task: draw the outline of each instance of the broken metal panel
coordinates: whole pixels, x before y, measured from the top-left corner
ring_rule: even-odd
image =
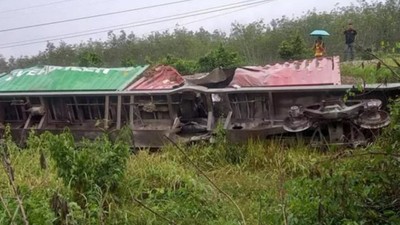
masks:
[[[228,93],[230,105],[232,110],[232,121],[238,120],[239,121],[244,121],[249,120],[247,121],[258,120],[269,120],[271,116],[269,110],[270,106],[268,93],[237,93],[239,94],[233,93],[229,94]]]
[[[172,89],[180,86],[184,84],[184,79],[177,70],[170,66],[160,66],[146,71],[144,76],[139,79],[128,87],[127,86],[126,90],[147,90],[152,89],[156,90],[167,89]]]

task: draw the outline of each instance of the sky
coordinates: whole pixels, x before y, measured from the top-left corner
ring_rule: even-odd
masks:
[[[268,24],[272,19],[286,16],[290,18],[303,15],[309,10],[324,11],[330,12],[336,6],[346,6],[352,4],[356,4],[356,0],[225,0],[148,0],[144,1],[130,0],[0,0],[0,54],[7,58],[11,56],[18,57],[24,55],[34,55],[45,49],[47,39],[57,44],[61,39],[68,43],[78,43],[87,41],[90,37],[95,40],[105,40],[107,36],[107,31],[112,30],[117,34],[122,27],[128,33],[132,32],[139,37],[145,36],[155,31],[173,30],[176,26],[185,27],[190,30],[197,30],[201,27],[210,31],[217,29],[229,33],[232,21],[245,24],[262,19]]]

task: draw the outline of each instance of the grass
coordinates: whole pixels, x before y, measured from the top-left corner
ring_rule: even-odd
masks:
[[[341,63],[340,69],[341,71],[341,75],[347,77],[352,77],[360,79],[368,83],[380,83],[385,81],[390,82],[399,82],[400,76],[393,75],[392,71],[383,65],[378,66],[378,60],[367,60],[365,61],[361,61],[347,62]],[[389,66],[398,74],[400,75],[400,69],[398,65],[390,58],[385,56],[382,60]],[[398,57],[394,58],[399,61]]]
[[[302,144],[287,146],[276,140],[251,140],[245,145],[229,145],[222,134],[217,135],[217,141],[213,144],[198,144],[185,147],[185,153],[204,173],[238,205],[248,225],[299,224],[400,224],[400,193],[397,188],[400,184],[400,175],[399,146],[400,128],[395,121],[377,143],[366,149],[349,150],[337,148],[328,152],[322,152]],[[46,139],[32,138],[32,142],[24,150],[8,143],[11,161],[15,177],[15,183],[19,188],[30,224],[52,224],[61,218],[52,211],[50,202],[56,192],[67,204],[67,224],[136,224],[141,225],[182,224],[196,224],[225,225],[244,224],[239,211],[232,202],[206,179],[176,147],[169,145],[155,153],[143,150],[129,156],[128,160],[117,190],[113,193],[93,187],[90,194],[83,196],[87,201],[86,208],[82,208],[74,200],[73,188],[66,182],[58,177],[56,165],[46,148]],[[23,224],[14,194],[3,168],[0,172],[0,194],[3,200],[0,204],[0,224],[8,224],[15,213],[16,224]],[[396,104],[392,111],[392,118],[397,121],[399,117],[400,104]],[[47,162],[47,169],[42,169],[40,157],[43,151]],[[376,151],[383,154],[369,154]]]
[[[168,224],[168,220],[179,224],[241,224],[240,214],[233,204],[210,184],[204,177],[199,174],[183,155],[172,146],[167,146],[159,152],[153,153],[142,151],[130,156],[121,186],[114,197],[105,202],[107,210],[89,204],[89,216],[71,200],[70,189],[57,177],[54,162],[47,156],[49,166],[46,170],[40,169],[40,150],[31,148],[10,153],[17,183],[20,188],[28,216],[32,224],[51,224],[57,218],[49,207],[50,198],[55,192],[59,193],[69,201],[69,224]],[[316,222],[320,204],[331,204],[332,195],[337,193],[325,193],[322,184],[328,180],[320,178],[324,176],[336,177],[330,181],[332,186],[341,186],[340,180],[343,175],[360,179],[360,174],[356,171],[360,165],[350,159],[337,162],[320,164],[335,157],[339,152],[320,152],[301,145],[292,148],[284,147],[278,141],[250,141],[244,146],[227,146],[222,142],[212,145],[193,145],[186,149],[187,154],[216,185],[226,192],[239,206],[244,215],[247,224],[312,224]],[[6,206],[13,212],[17,212],[14,197],[3,169],[0,174],[0,186],[2,198],[7,199]],[[4,204],[0,208],[0,221],[7,221]],[[319,193],[327,195],[325,202],[318,198]],[[141,204],[157,212],[159,216],[152,213]],[[332,169],[338,170],[332,176]],[[100,221],[101,215],[106,218]]]
[[[138,200],[164,216],[181,224],[240,224],[240,216],[234,205],[223,195],[219,192],[202,176],[195,169],[173,146],[168,146],[157,153],[152,153],[145,151],[141,151],[130,157],[124,178],[116,200],[109,202],[110,210],[107,223],[114,224],[124,223],[139,224],[166,224],[164,221],[134,201]],[[280,194],[283,185],[280,181],[308,173],[308,166],[326,155],[303,148],[295,150],[291,149],[284,149],[276,142],[269,142],[251,141],[248,145],[237,147],[236,152],[242,151],[238,160],[221,145],[195,145],[188,148],[187,152],[189,156],[207,175],[211,179],[237,202],[245,216],[247,224],[259,224],[261,218],[271,216],[270,209],[274,209],[279,202]],[[69,190],[57,176],[54,162],[47,156],[49,167],[44,171],[40,166],[40,150],[31,148],[20,151],[11,152],[11,161],[15,174],[15,183],[20,187],[26,209],[30,219],[38,224],[49,224],[56,218],[50,209],[49,202],[52,195],[56,192],[60,193],[68,199]],[[9,199],[12,204],[7,205],[11,211],[16,210],[14,195],[7,181],[6,174],[3,169],[0,173],[0,186],[2,198]],[[78,208],[70,214],[75,213],[76,218],[72,221],[89,223]],[[0,217],[6,222],[5,208],[3,204],[0,208]],[[281,216],[278,210],[275,220],[280,220]],[[261,224],[276,224],[273,222],[264,222]]]

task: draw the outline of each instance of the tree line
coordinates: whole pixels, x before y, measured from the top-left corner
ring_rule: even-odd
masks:
[[[193,31],[184,28],[178,27],[172,31],[156,32],[144,37],[139,37],[132,33],[127,33],[123,30],[117,33],[109,32],[107,40],[103,41],[90,39],[84,43],[76,44],[69,44],[63,41],[57,44],[48,42],[44,51],[40,51],[37,55],[5,58],[0,55],[0,72],[5,72],[17,68],[24,68],[37,65],[84,66],[120,67],[144,64],[169,64],[179,67],[183,73],[190,73],[209,70],[212,66],[241,64],[246,65],[263,65],[277,61],[312,57],[311,49],[314,38],[308,35],[313,29],[326,29],[331,35],[325,38],[328,55],[344,55],[344,39],[343,32],[351,20],[358,33],[356,44],[361,48],[376,52],[393,53],[400,53],[400,0],[392,0],[369,2],[365,0],[360,0],[355,4],[342,7],[337,5],[332,11],[317,13],[315,9],[310,11],[299,17],[291,18],[285,16],[273,20],[268,23],[262,20],[256,21],[249,24],[232,23],[229,34],[217,30],[210,32],[203,28]]]

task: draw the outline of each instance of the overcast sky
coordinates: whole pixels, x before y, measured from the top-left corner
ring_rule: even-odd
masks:
[[[330,11],[336,6],[346,6],[352,3],[356,4],[356,0],[272,0],[268,1],[254,0],[189,0],[185,1],[173,0],[148,0],[144,1],[126,0],[0,0],[0,54],[6,57],[13,56],[17,57],[21,55],[32,55],[44,50],[47,40],[63,37],[67,43],[77,43],[90,39],[105,39],[108,30],[120,25],[127,26],[136,26],[124,29],[128,33],[133,32],[137,35],[142,36],[157,31],[172,29],[178,24],[192,30],[197,30],[200,26],[210,31],[218,29],[229,33],[231,22],[249,23],[262,19],[266,22],[270,22],[273,18],[279,18],[284,15],[290,17],[300,16],[309,10]],[[90,18],[68,22],[22,29],[18,29],[23,27],[108,13],[134,9],[144,7],[148,8],[105,16]],[[19,45],[29,42],[41,42],[34,44],[11,47],[4,46]],[[71,38],[65,38],[65,36],[74,36],[86,33],[93,33],[93,34]],[[172,2],[180,2],[176,4],[164,5]],[[149,7],[161,4],[165,4],[159,7]],[[59,39],[51,41],[58,43]],[[5,31],[16,28],[17,30]],[[175,18],[184,16],[186,18]],[[159,22],[167,19],[169,21]],[[200,14],[195,16],[192,14]]]

